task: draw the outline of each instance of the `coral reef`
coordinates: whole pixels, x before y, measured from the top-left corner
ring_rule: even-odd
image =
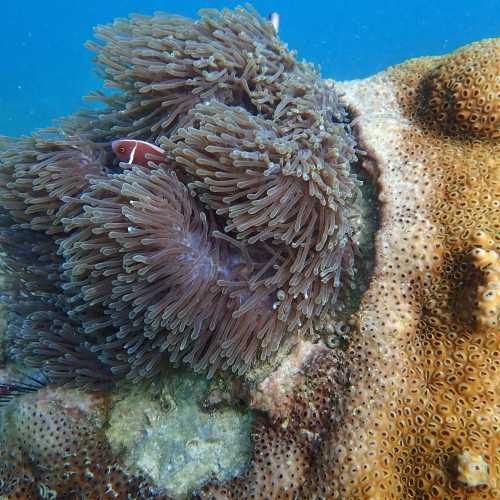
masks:
[[[337,397],[348,388],[350,376],[342,352],[334,352],[319,344],[300,342],[283,362],[280,368],[254,386],[251,391],[252,408],[266,413],[256,420],[252,435],[254,448],[251,465],[245,475],[222,484],[217,483],[206,485],[200,493],[202,498],[290,498],[316,498],[307,496],[304,483],[311,474],[318,446],[341,420],[343,403]],[[285,374],[292,376],[283,381]],[[282,385],[278,394],[276,387]]]
[[[286,427],[269,422],[264,431],[271,434],[265,447],[260,440],[255,440],[254,461],[247,477],[230,483],[206,485],[205,498],[239,498],[248,491],[258,499],[269,495],[270,484],[279,485],[283,476],[274,463],[286,442],[291,448],[287,455],[294,457],[306,448],[299,438],[310,428],[320,433],[307,467],[292,464],[296,479],[273,492],[274,498],[498,498],[500,487],[499,436],[500,338],[498,331],[497,280],[500,149],[498,133],[500,40],[478,41],[447,56],[412,60],[367,79],[339,84],[343,101],[354,115],[355,131],[368,154],[363,165],[377,177],[381,210],[381,226],[376,237],[376,260],[373,278],[355,317],[356,323],[341,365],[347,372],[347,384],[336,385],[336,403],[317,402],[317,395],[328,388],[332,379],[323,379],[308,354],[304,359],[304,380],[317,380],[320,385],[311,394],[307,383],[292,383],[288,395],[280,394],[275,407],[268,408],[274,393],[256,395],[270,415],[288,413],[301,398],[313,408],[326,408],[331,425],[324,425],[322,418],[309,427],[307,417],[286,420]],[[481,118],[476,111],[479,102],[482,110]],[[463,106],[472,113],[458,113]]]
[[[11,358],[43,369],[53,382],[105,386],[125,378],[135,381],[154,376],[169,363],[183,362],[211,376],[220,368],[243,374],[258,361],[267,361],[282,347],[294,342],[299,333],[312,336],[314,328],[349,301],[349,294],[360,285],[354,277],[363,227],[361,184],[355,171],[356,148],[343,107],[312,66],[300,62],[277,37],[273,27],[255,13],[242,9],[204,12],[198,21],[168,15],[134,16],[97,29],[98,42],[90,44],[108,87],[118,88],[117,93],[94,96],[107,107],[62,120],[61,128],[6,142],[0,152],[0,204],[2,211],[0,243],[7,255],[2,264],[8,276],[9,337]],[[123,137],[159,143],[153,156],[141,155],[141,164],[118,163],[111,146]]]
[[[209,477],[231,478],[243,473],[249,463],[251,452],[250,431],[254,416],[241,409],[232,408],[225,404],[216,409],[204,410],[203,403],[209,384],[206,378],[184,369],[169,372],[158,378],[148,387],[141,385],[124,388],[117,393],[109,415],[106,436],[115,455],[120,456],[124,464],[132,471],[147,475],[157,486],[164,487],[174,498],[186,498],[190,491],[201,486]]]
[[[114,456],[121,451],[131,467],[139,465],[181,495],[202,481],[203,474],[217,473],[196,493],[203,498],[495,499],[500,495],[500,366],[499,305],[500,39],[483,40],[445,56],[414,59],[364,80],[336,84],[324,82],[277,39],[271,25],[247,10],[206,11],[198,22],[170,16],[135,16],[96,30],[101,42],[90,44],[108,86],[118,88],[118,93],[94,95],[106,107],[63,120],[60,129],[4,143],[0,152],[0,240],[7,293],[9,354],[16,360],[41,367],[52,381],[106,386],[127,377],[135,382],[158,373],[166,363],[182,362],[212,375],[222,367],[246,376],[235,384],[258,415],[253,426],[253,456],[245,472],[228,480],[229,467],[208,467],[190,483],[161,473],[153,444],[183,448],[159,423],[162,418],[175,429],[184,418],[181,409],[166,416],[149,400],[149,440],[141,451],[138,429],[123,437],[128,407],[138,405],[135,391],[115,405],[105,440],[102,423],[107,418],[101,397],[63,388],[19,391],[0,423],[5,446],[13,455],[0,457],[1,490],[5,495],[34,496],[34,487],[97,498],[110,493],[141,498],[161,497],[141,477],[130,476]],[[376,235],[373,277],[355,313],[345,322],[335,314],[345,305],[359,269],[354,260],[369,223],[363,210],[354,137],[366,154],[359,164],[377,183],[381,223]],[[121,164],[112,156],[111,141],[125,137],[156,142],[162,149],[137,164]],[[300,337],[341,332],[327,347]],[[192,407],[188,410],[203,435],[208,420]],[[277,353],[278,368],[253,364]],[[219,390],[219,402],[232,399]],[[291,352],[278,348],[293,341]]]
[[[57,497],[72,498],[147,498],[168,499],[167,495],[153,489],[141,476],[132,476],[117,462],[103,435],[103,425],[105,420],[106,400],[96,395],[85,394],[80,391],[48,387],[35,393],[22,395],[13,400],[5,411],[0,448],[0,493],[7,498],[53,498]]]

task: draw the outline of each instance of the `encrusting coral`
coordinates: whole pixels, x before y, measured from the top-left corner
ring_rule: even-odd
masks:
[[[320,449],[309,492],[323,496],[393,498],[496,498],[499,493],[500,468],[498,448],[499,431],[500,343],[497,324],[484,322],[475,311],[481,310],[484,276],[476,276],[470,257],[483,235],[498,252],[499,244],[499,194],[500,146],[497,133],[488,126],[479,134],[476,129],[477,118],[471,114],[469,126],[449,107],[447,117],[432,118],[429,108],[437,105],[428,95],[428,79],[442,75],[441,86],[448,88],[459,78],[466,88],[454,87],[458,100],[472,94],[477,102],[488,102],[483,122],[490,125],[496,122],[500,105],[500,44],[498,39],[471,44],[447,56],[412,60],[366,80],[341,84],[345,102],[356,118],[358,136],[377,167],[381,203],[381,227],[377,238],[374,277],[358,314],[358,329],[351,339],[348,356],[352,383],[346,404],[347,417]],[[465,452],[480,456],[490,471],[482,486],[468,487],[458,482],[452,463]]]
[[[90,43],[108,85],[121,90],[115,96],[100,96],[107,108],[66,119],[60,129],[8,142],[0,155],[0,203],[4,210],[3,245],[9,256],[4,267],[12,279],[9,293],[11,354],[17,359],[43,368],[52,381],[105,384],[127,377],[133,380],[154,376],[167,360],[184,362],[211,375],[221,367],[242,374],[258,360],[266,360],[301,330],[307,334],[331,312],[352,287],[361,222],[359,181],[353,169],[357,152],[342,105],[310,65],[300,63],[277,37],[271,24],[244,9],[205,12],[199,21],[158,14],[152,17],[132,16],[96,31],[102,43]],[[124,136],[158,142],[165,151],[139,165],[119,163],[113,158],[110,142]]]
[[[500,337],[498,331],[497,278],[499,239],[499,157],[498,127],[500,56],[500,40],[486,40],[465,47],[448,56],[412,60],[370,78],[339,85],[344,101],[355,117],[356,130],[362,145],[369,153],[364,165],[377,175],[381,204],[381,226],[376,238],[376,263],[372,280],[360,306],[345,358],[348,385],[336,392],[337,403],[330,408],[333,425],[321,436],[307,473],[297,469],[303,480],[284,489],[275,498],[482,498],[498,498],[500,485],[499,438]],[[456,103],[472,95],[474,102],[489,103],[481,119],[471,113],[469,122],[452,107],[442,104],[446,117],[435,113],[436,95],[429,99],[429,77],[436,87],[448,89]],[[257,497],[265,497],[268,483],[279,481],[272,463],[284,441],[279,441],[260,484],[250,476],[244,486]],[[276,408],[265,408],[272,415],[293,408],[293,402],[307,394],[307,384],[291,384],[288,400],[280,394]],[[213,485],[205,487],[206,498],[236,498],[243,492],[241,485]],[[308,430],[305,418],[287,427],[286,439],[291,442]],[[307,360],[304,365],[305,378],[321,378]],[[260,394],[259,401],[271,402],[275,390],[265,398]],[[275,437],[283,432],[281,425],[273,428]]]
[[[0,443],[0,493],[3,498],[80,498],[159,499],[168,500],[168,496],[156,490],[142,477],[131,475],[116,461],[104,437],[103,427],[107,404],[106,398],[96,395],[85,394],[77,390],[61,389],[48,386],[35,393],[21,395],[15,398],[7,408]]]
[[[485,328],[499,328],[500,306],[500,259],[498,250],[495,246],[495,241],[490,239],[484,232],[480,231],[475,234],[476,240],[476,245],[472,252],[473,266],[481,272],[481,284],[477,285],[476,312],[473,316],[478,325],[484,325]]]

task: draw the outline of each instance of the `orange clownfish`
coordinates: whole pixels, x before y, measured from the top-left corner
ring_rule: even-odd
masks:
[[[130,164],[135,164],[143,166],[147,166],[149,159],[145,157],[147,154],[164,157],[165,151],[160,147],[142,140],[124,139],[120,139],[118,140],[112,141],[111,146],[116,157],[122,162]]]

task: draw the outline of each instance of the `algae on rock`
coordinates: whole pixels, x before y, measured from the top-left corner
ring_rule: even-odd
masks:
[[[111,411],[107,436],[114,451],[121,454],[126,464],[148,475],[159,486],[166,487],[171,495],[182,498],[214,476],[221,480],[228,479],[243,473],[248,464],[251,454],[250,434],[253,417],[251,413],[225,407],[208,412],[202,410],[202,401],[206,395],[209,384],[205,377],[196,375],[186,369],[168,374],[147,388],[143,385],[128,387],[123,391],[123,397],[116,403]]]

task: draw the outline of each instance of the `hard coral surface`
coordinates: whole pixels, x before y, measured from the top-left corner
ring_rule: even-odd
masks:
[[[207,498],[238,498],[249,491],[256,498],[301,498],[386,499],[419,498],[494,499],[500,496],[500,336],[498,330],[498,306],[499,196],[500,145],[498,139],[498,117],[500,102],[500,40],[477,42],[447,56],[412,60],[364,80],[342,83],[343,101],[355,117],[356,132],[368,154],[364,166],[378,176],[381,210],[381,226],[376,238],[376,261],[373,279],[356,316],[356,327],[341,365],[345,383],[335,383],[335,399],[316,400],[317,394],[332,386],[333,377],[322,377],[326,366],[336,367],[334,358],[304,365],[304,383],[292,384],[289,399],[278,398],[290,412],[303,400],[329,414],[329,419],[318,418],[311,428],[318,434],[312,451],[303,441],[308,416],[300,414],[283,428],[283,420],[266,422],[265,432],[272,434],[264,446],[259,438],[255,442],[254,461],[247,477],[232,483],[206,486],[204,493]],[[305,450],[307,465],[283,457],[283,462],[297,473],[293,481],[275,465],[280,456],[297,457]],[[313,393],[309,390],[312,379],[319,384]],[[270,415],[280,412],[266,407]]]
[[[319,445],[338,423],[343,412],[343,404],[337,397],[348,388],[349,374],[342,353],[330,350],[319,344],[313,345],[308,342],[300,342],[275,373],[271,374],[253,388],[251,398],[252,408],[266,413],[257,420],[252,434],[254,447],[252,461],[246,474],[223,484],[217,483],[206,485],[200,493],[201,497],[221,499],[258,498],[286,499],[309,498],[309,494],[304,488],[305,481],[310,477]],[[291,375],[287,380],[283,380],[283,374]],[[282,383],[281,391],[276,387]]]
[[[143,477],[130,475],[117,461],[104,437],[103,430],[106,414],[106,400],[99,396],[86,394],[79,391],[47,387],[35,393],[21,395],[12,401],[2,416],[2,433],[0,441],[0,494],[8,498],[116,498],[169,499],[166,495],[154,490]]]
[[[466,47],[446,57],[417,59],[390,69],[369,79],[342,85],[346,103],[357,117],[359,137],[378,165],[381,203],[381,229],[378,237],[375,276],[358,316],[359,329],[350,346],[350,362],[353,373],[349,418],[322,448],[318,458],[318,485],[310,484],[315,494],[348,497],[364,496],[387,498],[414,497],[497,498],[500,486],[499,435],[500,340],[497,327],[477,320],[474,308],[463,307],[477,300],[482,279],[472,280],[471,252],[475,247],[478,230],[488,235],[497,251],[499,247],[499,194],[500,145],[495,133],[477,134],[474,127],[458,126],[463,122],[451,110],[445,121],[432,118],[426,87],[428,78],[442,68],[443,85],[449,85],[446,67],[452,67],[455,75],[460,73],[466,89],[478,99],[484,98],[490,105],[486,123],[492,124],[497,118],[500,101],[500,40],[486,40]],[[452,465],[454,458],[466,451],[479,455],[489,468],[489,477],[482,486],[470,488],[458,483]],[[474,83],[487,80],[485,95]]]
[[[428,121],[438,123],[442,130],[449,133],[471,138],[500,139],[500,117],[498,89],[499,68],[498,64],[498,48],[495,43],[486,43],[474,50],[465,49],[456,51],[452,57],[445,58],[430,71],[426,75],[422,81],[420,91],[425,103],[421,110]]]
[[[253,416],[247,412],[225,406],[207,411],[201,408],[209,383],[206,378],[184,369],[169,373],[155,381],[148,387],[138,383],[135,387],[125,386],[116,395],[117,400],[111,407],[106,435],[112,449],[130,469],[146,475],[158,486],[166,488],[171,496],[185,499],[193,489],[198,487],[212,476],[231,478],[243,472],[248,464],[251,452],[250,432]]]

